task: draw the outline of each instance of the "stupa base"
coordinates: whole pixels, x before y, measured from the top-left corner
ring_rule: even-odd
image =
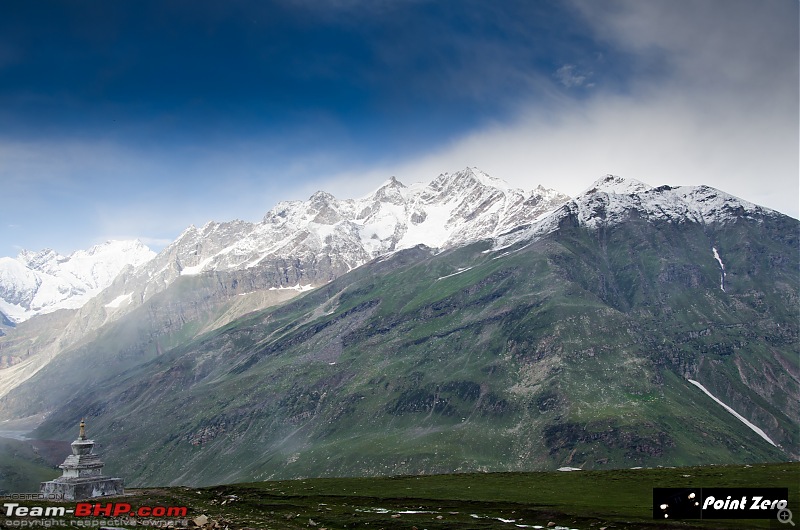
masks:
[[[100,497],[124,495],[123,479],[119,478],[95,477],[81,478],[59,479],[40,483],[40,493],[51,498],[57,498],[76,501]]]

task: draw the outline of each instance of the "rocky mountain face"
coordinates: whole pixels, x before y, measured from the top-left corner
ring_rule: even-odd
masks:
[[[800,368],[798,364],[799,221],[706,187],[658,187],[605,176],[575,199],[511,191],[472,169],[408,189],[391,180],[366,200],[338,201],[320,192],[305,203],[281,203],[258,224],[235,222],[190,229],[148,264],[119,276],[112,287],[77,312],[103,322],[0,399],[0,412],[7,417],[47,414],[38,437],[71,439],[77,420],[87,415],[110,468],[133,484],[204,484],[283,477],[549,469],[565,466],[590,468],[773,461],[800,457]],[[698,384],[763,432],[764,437],[701,390]],[[427,223],[424,244],[412,244],[415,227]]]

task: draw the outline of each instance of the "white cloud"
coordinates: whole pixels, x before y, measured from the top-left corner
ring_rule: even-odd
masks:
[[[574,65],[569,64],[565,64],[556,71],[555,75],[557,80],[564,86],[568,88],[584,86],[588,76],[578,73]]]

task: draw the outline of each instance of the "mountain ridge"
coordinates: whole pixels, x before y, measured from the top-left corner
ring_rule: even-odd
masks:
[[[508,246],[523,241],[531,240],[556,230],[566,217],[574,217],[576,222],[591,229],[596,229],[625,221],[632,212],[652,221],[673,223],[696,222],[701,224],[726,223],[739,218],[750,218],[755,219],[759,216],[785,216],[780,212],[760,206],[709,186],[665,186],[653,187],[637,180],[608,175],[601,178],[575,198],[567,201],[549,216],[523,230],[515,230],[513,234],[496,238],[496,247]]]
[[[317,192],[307,201],[278,203],[261,224],[235,221],[192,227],[145,266],[123,272],[109,289],[70,316],[63,326],[75,342],[55,337],[62,351],[0,399],[0,416],[49,415],[37,433],[44,437],[69,436],[79,415],[89,415],[108,447],[109,461],[127,462],[134,483],[190,483],[318,475],[425,473],[646,465],[769,461],[798,457],[799,369],[797,365],[798,221],[707,187],[656,187],[607,175],[580,196],[533,215],[544,199],[483,187],[480,175],[470,172],[437,177],[428,185],[407,187],[391,178],[361,203]],[[469,240],[464,219],[472,212],[495,236],[446,248],[402,247],[409,228],[396,220],[440,218],[437,241]],[[257,249],[232,236],[255,228],[283,233]],[[694,381],[774,440],[774,447],[689,382]],[[497,212],[514,212],[530,198],[535,204],[508,231]],[[359,265],[348,257],[370,256],[370,249],[385,249]],[[6,336],[0,340],[0,353],[17,350]],[[289,248],[293,253],[282,258],[264,252]],[[35,318],[14,333],[31,330]],[[443,200],[455,187],[463,194]]]
[[[303,253],[327,254],[339,258],[331,266],[334,276],[388,252],[421,244],[435,248],[446,249],[487,238],[494,238],[500,246],[535,237],[554,229],[560,220],[559,216],[544,219],[557,208],[569,205],[572,214],[579,214],[579,222],[597,222],[599,209],[626,209],[620,200],[598,200],[598,195],[627,196],[681,189],[687,194],[695,194],[702,201],[724,195],[724,203],[748,211],[774,212],[706,186],[654,187],[634,179],[608,175],[601,177],[574,199],[540,185],[528,192],[512,188],[500,179],[470,167],[453,174],[443,173],[427,184],[417,183],[407,187],[393,176],[372,192],[358,199],[337,199],[326,191],[317,191],[307,201],[281,201],[267,212],[259,224],[236,220],[224,222],[210,221],[200,228],[190,224],[161,254],[175,247],[197,247],[146,273],[151,277],[160,275],[167,285],[176,278],[169,270],[181,275],[191,275],[213,270],[256,267],[266,259]],[[42,283],[41,273],[58,274],[58,264],[93,254],[103,246],[95,246],[86,251],[77,251],[67,258],[49,249],[36,252],[22,250],[17,258],[0,258],[0,311],[14,322],[59,309],[78,309],[112,283],[122,266],[108,267],[102,282],[92,278],[77,286],[74,278],[63,279],[46,293],[36,293]],[[157,255],[139,243],[119,242],[115,244],[140,246],[140,255],[131,257],[130,264],[139,269]],[[103,305],[117,308],[130,302],[125,292],[118,292]],[[283,282],[301,285],[299,274],[285,275],[274,288],[287,287]],[[464,196],[464,189],[475,194],[479,187],[480,200]],[[674,219],[689,214],[689,207],[682,212],[668,212]],[[292,235],[288,238],[278,238],[275,233],[282,230]],[[436,204],[451,205],[442,212]],[[684,194],[684,204],[693,202]],[[454,196],[461,205],[452,205]],[[652,207],[647,215],[657,214]],[[596,197],[591,203],[583,198]]]

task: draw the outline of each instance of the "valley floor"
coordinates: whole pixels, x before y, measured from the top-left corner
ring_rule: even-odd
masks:
[[[135,509],[142,506],[187,506],[185,519],[143,519],[115,521],[113,526],[142,528],[155,527],[222,529],[360,528],[387,529],[505,529],[528,528],[597,530],[604,529],[677,529],[790,528],[775,521],[752,520],[680,521],[665,522],[652,520],[652,487],[789,487],[789,510],[800,514],[800,463],[625,470],[445,475],[372,478],[313,479],[213,486],[201,489],[181,487],[130,490],[124,498],[103,499],[103,503],[128,503]],[[37,518],[3,516],[0,527],[35,527]],[[84,517],[81,526],[101,525],[99,518]],[[24,506],[43,505],[34,501],[15,501]]]

